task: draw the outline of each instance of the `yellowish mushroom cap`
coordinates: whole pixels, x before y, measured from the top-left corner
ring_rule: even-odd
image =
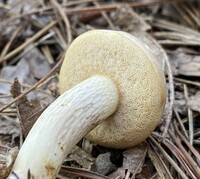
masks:
[[[69,89],[78,83],[94,75],[103,75],[108,77],[114,81],[118,86],[120,99],[118,108],[116,112],[91,131],[86,137],[90,140],[102,146],[114,148],[123,148],[132,147],[142,142],[149,136],[159,123],[163,112],[166,100],[166,84],[164,74],[159,64],[148,48],[135,37],[125,32],[106,30],[93,30],[85,33],[76,38],[67,50],[60,74],[60,89],[61,93]]]

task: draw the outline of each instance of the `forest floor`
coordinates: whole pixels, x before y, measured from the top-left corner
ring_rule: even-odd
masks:
[[[103,179],[116,178],[161,178],[165,179],[180,178],[200,178],[200,157],[199,153],[200,145],[200,46],[200,1],[196,0],[135,0],[131,1],[79,0],[70,1],[60,0],[37,0],[5,0],[0,3],[0,174],[3,167],[11,167],[4,163],[10,151],[15,147],[20,148],[29,131],[44,109],[60,95],[58,77],[64,54],[71,42],[79,35],[91,29],[105,29],[125,31],[136,36],[146,43],[154,52],[165,73],[168,89],[167,102],[161,123],[148,139],[143,143],[133,148],[121,150],[107,148],[92,144],[85,139],[79,142],[65,161],[57,177],[61,179],[68,178],[99,178]]]

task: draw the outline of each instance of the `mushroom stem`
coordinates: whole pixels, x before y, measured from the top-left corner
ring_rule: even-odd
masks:
[[[58,172],[64,159],[69,154],[72,149],[79,141],[83,137],[102,121],[115,112],[117,108],[119,99],[118,94],[118,90],[116,86],[109,78],[102,76],[94,76],[80,83],[64,93],[51,104],[41,115],[29,133],[18,155],[13,168],[13,172],[21,179],[27,178],[28,174],[32,174],[30,178],[45,179],[54,179]]]

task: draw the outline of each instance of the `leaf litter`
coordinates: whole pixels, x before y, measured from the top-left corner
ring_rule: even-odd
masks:
[[[0,143],[5,162],[7,154],[3,152],[5,148],[21,146],[23,142],[22,132],[25,137],[32,126],[44,108],[53,102],[59,94],[58,85],[59,68],[62,61],[62,57],[69,44],[75,37],[88,30],[98,28],[126,31],[137,36],[148,45],[159,61],[165,71],[168,84],[168,100],[162,122],[145,143],[133,148],[122,151],[116,150],[113,155],[113,149],[102,148],[92,144],[86,144],[81,140],[64,162],[58,177],[81,178],[151,178],[155,177],[164,178],[199,178],[200,159],[199,155],[200,135],[199,111],[200,101],[199,89],[200,85],[199,80],[199,58],[199,42],[200,32],[199,9],[200,5],[198,1],[189,2],[182,0],[156,1],[152,0],[144,1],[130,1],[126,2],[85,0],[81,1],[33,1],[28,2],[22,1],[11,1],[0,4],[0,61],[1,65],[0,70]],[[6,169],[0,165],[1,172]],[[117,158],[122,152],[122,157]],[[7,169],[12,168],[8,165]]]

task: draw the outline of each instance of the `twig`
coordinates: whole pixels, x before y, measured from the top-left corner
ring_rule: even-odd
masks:
[[[102,11],[101,13],[104,18],[107,22],[112,30],[115,30],[115,26],[114,25],[106,13],[107,12]],[[100,7],[100,4],[97,2],[93,2],[93,3],[96,7]]]
[[[152,146],[156,146],[167,160],[174,168],[182,178],[183,179],[189,179],[186,175],[181,169],[176,162],[173,161],[173,160],[166,152],[157,142],[151,135],[149,138],[150,139],[150,143]]]
[[[111,179],[111,178],[97,173],[90,171],[89,171],[85,169],[70,167],[66,166],[62,166],[60,171],[63,172],[68,173],[73,175],[85,177],[89,179]]]
[[[194,155],[197,159],[198,163],[200,160],[200,154],[199,153],[188,141],[180,132],[176,126],[175,125],[175,129],[178,135],[184,142],[188,147],[190,150]]]
[[[194,133],[193,118],[192,111],[188,106],[188,116],[189,130],[189,141],[191,145],[193,145]],[[184,91],[185,99],[188,100],[188,89],[186,84],[184,84]]]
[[[9,41],[5,46],[1,54],[1,57],[0,58],[4,58],[5,54],[6,55],[10,48],[13,42],[18,34],[22,28],[22,26],[19,26],[14,32],[11,37]]]
[[[99,7],[91,7],[76,9],[69,9],[67,13],[67,10],[66,13],[71,14],[76,14],[85,13],[94,12],[98,13],[97,12],[101,13],[101,11],[109,12],[114,10],[121,6],[121,5],[125,3],[111,3],[113,4],[106,5],[102,5]],[[141,7],[153,6],[161,4],[170,3],[174,3],[186,1],[187,0],[168,0],[162,1],[158,0],[160,1],[145,2],[141,3],[142,2],[138,2],[128,3],[132,8]]]
[[[189,138],[186,130],[180,117],[177,110],[175,109],[174,108],[174,112],[180,126],[182,131],[187,139]]]
[[[191,16],[197,25],[200,27],[199,13],[199,8],[198,7],[196,8],[189,3],[187,4],[190,8],[191,10],[192,11],[188,13],[190,14],[191,12]]]
[[[185,9],[186,12],[191,19],[192,22],[194,23],[193,28],[196,28],[194,27],[198,28],[198,25],[200,28],[200,22],[196,14],[195,15],[195,11],[192,10],[194,10],[190,4],[191,3],[187,4],[189,3],[185,4],[187,3],[183,4],[183,7],[181,8]]]
[[[46,45],[45,45],[41,47],[41,49],[44,55],[46,60],[47,60],[48,64],[52,65],[53,63],[54,65],[54,60],[51,52],[48,46]]]
[[[51,0],[51,2],[56,8],[58,12],[61,16],[65,24],[66,28],[67,35],[68,45],[70,44],[72,40],[72,36],[71,32],[70,23],[68,18],[64,11],[64,10],[59,3],[55,0]]]
[[[63,37],[60,31],[57,27],[54,27],[53,29],[55,32],[57,36],[55,37],[57,37],[57,41],[59,41],[59,45],[61,46],[63,50],[67,48],[68,45],[67,44],[63,38]]]
[[[65,12],[69,15],[74,14],[82,14],[94,12],[98,13],[97,12],[101,13],[103,11],[108,12],[112,11],[116,9],[122,5],[122,3],[111,3],[113,4],[105,5],[101,5],[101,7],[89,7],[76,9],[72,8],[69,9]],[[129,5],[133,8],[152,6],[155,6],[160,4],[175,3],[187,1],[188,0],[167,0],[163,1],[157,0],[159,1],[145,2],[137,2],[129,3]],[[48,10],[52,10],[54,8],[52,7],[47,7],[39,10],[35,10],[31,12],[25,14],[19,15],[1,22],[0,25],[5,25],[9,23],[10,22],[23,17],[34,14],[39,13],[41,13]],[[73,3],[72,1],[71,3]]]
[[[200,46],[200,43],[198,42],[191,41],[187,41],[173,40],[158,40],[158,43],[162,45],[166,45],[170,46],[168,45],[175,46],[173,45],[182,46],[180,45],[185,46]]]
[[[186,12],[187,12],[188,6],[186,7],[185,5],[185,7],[180,5],[178,6],[179,5],[174,5],[174,7],[176,10],[181,16],[189,26],[194,27],[194,23],[191,19]]]
[[[173,178],[169,170],[166,165],[168,164],[166,163],[164,158],[160,155],[158,151],[155,147],[156,146],[153,146],[149,145],[148,150],[148,155],[150,158],[153,164],[157,171],[157,173],[159,177],[160,178],[165,179],[163,178],[168,179],[173,179]]]
[[[186,26],[171,22],[169,22],[169,21],[157,18],[153,18],[155,19],[149,21],[151,24],[152,25],[155,27],[156,27],[164,29],[171,31],[183,33],[187,33],[192,35],[196,35],[199,36],[200,34],[199,32]]]
[[[188,163],[190,168],[194,173],[198,179],[200,178],[200,169],[192,158],[189,154],[184,148],[181,143],[179,138],[177,137],[175,137],[174,132],[173,134],[170,130],[170,134],[173,139],[180,150],[181,152],[185,157],[186,162]]]
[[[199,43],[200,43],[200,33],[199,36],[189,33],[172,32],[161,31],[163,32],[156,32],[152,34],[157,38],[168,39],[170,39],[180,41],[182,41],[186,43],[188,42],[189,43],[194,42],[194,44]]]
[[[170,150],[180,163],[183,168],[185,169],[186,173],[188,173],[189,174],[191,178],[196,179],[197,179],[195,175],[191,169],[190,163],[187,160],[184,154],[169,140],[167,139],[163,141],[163,144]]]
[[[38,39],[40,37],[46,32],[50,29],[57,24],[57,21],[52,21],[51,23],[46,26],[38,32],[32,37],[22,44],[20,46],[9,53],[2,58],[0,58],[0,63],[1,63],[11,58],[17,54],[21,51],[27,46]]]
[[[174,80],[178,82],[187,84],[192,85],[199,87],[200,87],[200,83],[198,82],[196,82],[192,81],[179,78],[175,77]]]
[[[169,126],[171,122],[173,110],[174,98],[174,86],[173,77],[170,65],[169,60],[166,54],[165,53],[163,54],[167,57],[164,58],[165,60],[166,65],[167,69],[168,80],[169,82],[168,81],[169,91],[169,95],[168,93],[169,99],[168,112],[167,117],[165,121],[164,127],[165,127],[162,135],[163,139],[167,136],[167,131],[168,133]]]

